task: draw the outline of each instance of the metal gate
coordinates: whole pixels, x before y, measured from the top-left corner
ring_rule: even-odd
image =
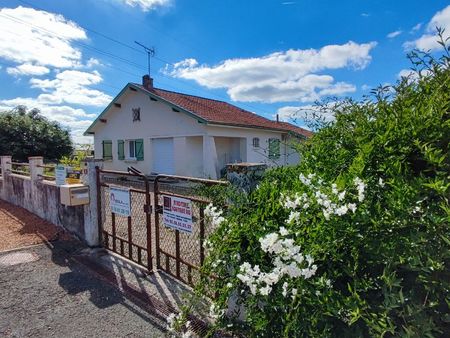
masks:
[[[227,182],[195,178],[171,175],[158,175],[155,180],[154,187],[155,223],[156,267],[162,270],[187,284],[194,285],[200,278],[199,270],[205,259],[204,241],[214,229],[206,222],[204,212],[206,205],[211,202],[195,193],[198,186],[226,185]],[[164,225],[161,219],[163,212],[163,200],[164,196],[180,197],[191,201],[192,211],[192,222],[193,220],[192,232],[188,233],[170,228]]]
[[[99,232],[102,246],[144,267],[150,272],[153,268],[153,258],[156,262],[156,268],[160,269],[187,284],[194,285],[200,278],[199,270],[205,259],[204,240],[215,230],[205,219],[204,211],[206,206],[211,201],[199,195],[197,188],[202,186],[221,185],[227,185],[227,182],[171,175],[158,175],[151,184],[145,175],[117,171],[97,169],[97,198]],[[190,200],[192,212],[192,231],[188,233],[179,231],[165,225],[162,220],[164,196],[178,197]],[[130,216],[126,217],[112,212],[110,202],[111,194],[109,190],[113,187],[128,188],[130,195]],[[152,217],[154,217],[154,226],[152,226]]]
[[[143,175],[138,175],[125,172],[106,170],[102,170],[96,167],[97,181],[97,194],[98,220],[101,242],[104,247],[146,268],[151,271],[153,266],[152,261],[151,211],[150,186],[148,179]],[[130,198],[131,214],[127,217],[118,215],[111,211],[110,202],[110,187],[120,187],[129,189],[130,193]]]

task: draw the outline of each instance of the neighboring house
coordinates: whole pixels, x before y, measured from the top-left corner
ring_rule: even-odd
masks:
[[[211,178],[218,178],[228,163],[244,162],[255,163],[266,163],[270,166],[296,164],[299,160],[299,155],[288,145],[311,136],[311,132],[288,123],[269,120],[225,102],[154,88],[152,79],[146,74],[142,85],[131,83],[127,84],[85,132],[85,135],[94,135],[95,158],[105,160],[105,168],[117,170],[126,170],[128,166],[133,166],[146,174],[159,173]]]

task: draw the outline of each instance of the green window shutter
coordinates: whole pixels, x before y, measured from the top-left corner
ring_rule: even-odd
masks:
[[[118,158],[119,160],[123,160],[125,159],[124,148],[124,140],[120,140],[116,141],[118,142]]]
[[[102,142],[103,148],[103,159],[106,160],[112,160],[112,141],[108,140],[106,140]]]
[[[136,159],[139,161],[143,161],[144,159],[144,144],[143,139],[138,139],[136,140],[135,141],[135,145]]]
[[[278,139],[269,139],[269,158],[272,159],[279,159],[280,157],[280,140]]]

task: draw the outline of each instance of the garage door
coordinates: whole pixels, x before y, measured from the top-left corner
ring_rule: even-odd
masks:
[[[161,138],[157,139],[152,139],[152,143],[153,153],[152,151],[153,159],[153,172],[161,174],[174,174],[174,157],[173,142],[173,138]]]

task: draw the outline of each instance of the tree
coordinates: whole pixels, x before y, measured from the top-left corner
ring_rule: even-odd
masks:
[[[15,161],[27,161],[29,156],[43,156],[46,160],[55,161],[60,159],[61,157],[70,155],[74,151],[68,130],[63,128],[56,122],[50,121],[41,115],[39,109],[33,109],[29,111],[23,106],[20,106],[8,112],[0,112],[0,154],[5,155],[11,155]]]

